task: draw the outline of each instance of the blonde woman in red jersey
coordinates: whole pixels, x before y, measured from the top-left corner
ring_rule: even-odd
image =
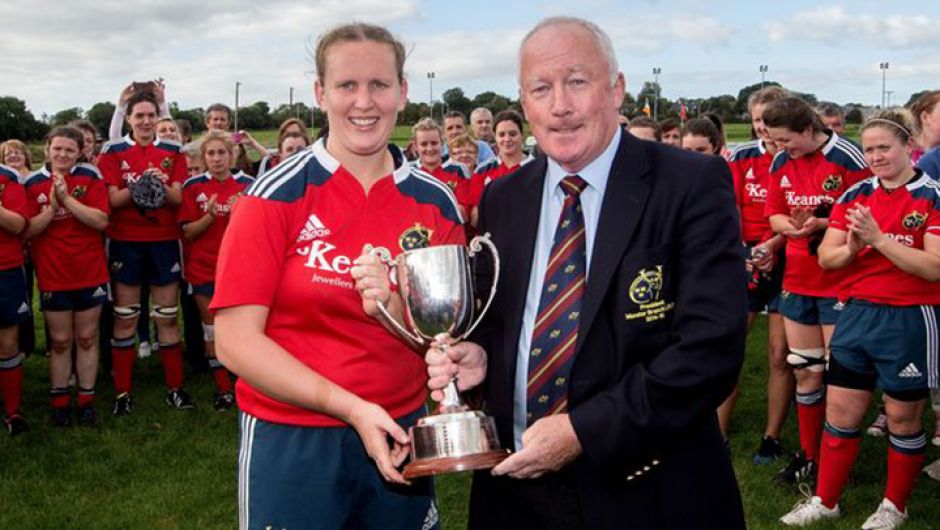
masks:
[[[816,258],[816,250],[828,223],[829,213],[837,198],[855,183],[871,174],[861,153],[855,145],[824,127],[812,107],[801,99],[790,96],[766,104],[762,117],[771,139],[781,149],[772,162],[766,210],[773,231],[784,236],[787,241],[783,288],[779,309],[784,318],[786,340],[790,350],[786,360],[795,368],[797,410],[801,450],[794,454],[789,465],[778,473],[777,480],[786,483],[804,482],[811,479],[818,465],[819,443],[822,434],[825,409],[823,379],[829,341],[842,306],[839,300],[842,272],[821,270]]]
[[[906,506],[925,456],[927,438],[921,421],[930,387],[938,387],[940,292],[936,284],[940,279],[940,186],[931,177],[911,166],[910,157],[914,144],[908,118],[897,111],[883,111],[868,119],[862,128],[861,138],[865,156],[876,175],[850,188],[835,204],[830,224],[819,250],[819,264],[827,269],[843,269],[848,273],[842,288],[849,300],[832,336],[828,375],[828,403],[816,495],[802,502],[780,520],[788,525],[799,526],[840,516],[839,499],[861,445],[860,426],[877,385],[884,390],[888,429],[887,482],[883,501],[863,525],[863,529],[895,529],[907,520]]]

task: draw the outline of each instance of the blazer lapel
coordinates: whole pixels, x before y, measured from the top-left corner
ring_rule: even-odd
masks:
[[[650,169],[648,159],[640,141],[633,138],[628,134],[623,134],[611,169],[603,199],[597,231],[595,236],[587,285],[582,306],[580,328],[577,342],[576,351],[580,349],[597,313],[620,261],[626,250],[638,223],[643,214],[649,191],[645,178]]]

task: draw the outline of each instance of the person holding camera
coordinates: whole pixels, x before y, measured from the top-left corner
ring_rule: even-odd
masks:
[[[131,132],[120,140],[106,144],[99,159],[99,167],[107,183],[113,215],[108,229],[110,266],[114,289],[112,356],[115,385],[117,394],[113,411],[116,416],[132,412],[131,386],[135,349],[135,331],[141,308],[141,283],[149,284],[153,301],[150,314],[156,324],[167,389],[166,403],[179,410],[191,409],[194,405],[182,387],[183,369],[179,327],[177,321],[179,286],[182,269],[180,256],[177,211],[181,201],[181,187],[187,176],[187,163],[179,143],[159,139],[156,134],[159,106],[153,92],[140,91],[129,98],[126,113]]]
[[[789,96],[769,103],[763,109],[763,120],[771,139],[782,151],[773,159],[765,212],[775,233],[782,234],[786,237],[786,262],[779,311],[783,315],[786,340],[790,350],[786,360],[796,371],[796,399],[801,451],[796,452],[788,465],[777,476],[778,481],[786,483],[808,482],[816,472],[825,411],[823,378],[830,339],[842,305],[838,298],[844,272],[823,270],[817,261],[817,250],[828,224],[829,213],[836,200],[850,187],[871,174],[863,155],[854,144],[825,128],[812,107],[800,98]]]

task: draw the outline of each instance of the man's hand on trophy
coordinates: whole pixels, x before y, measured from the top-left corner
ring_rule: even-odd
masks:
[[[386,481],[402,484],[408,484],[397,468],[403,463],[410,451],[410,440],[406,431],[393,420],[383,408],[376,404],[361,399],[352,409],[349,414],[348,421],[359,435],[368,454],[375,462],[378,469]]]
[[[511,455],[492,470],[493,475],[507,475],[514,478],[537,478],[548,472],[557,471],[574,460],[583,450],[574,430],[568,414],[555,414],[538,420],[525,430],[522,436],[522,449]]]
[[[391,295],[388,267],[378,257],[364,251],[361,255],[354,260],[354,265],[349,272],[356,282],[355,287],[362,298],[363,308],[367,315],[377,319],[381,313],[376,302],[387,304]]]
[[[456,378],[458,391],[464,391],[479,385],[486,376],[487,364],[487,356],[482,347],[472,342],[464,341],[441,348],[435,341],[425,355],[429,375],[428,386],[432,391],[431,398],[438,402],[444,399],[444,389],[452,378]]]

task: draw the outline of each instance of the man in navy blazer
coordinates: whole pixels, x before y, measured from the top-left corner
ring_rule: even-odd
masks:
[[[551,18],[542,22],[525,37],[520,50],[520,94],[524,111],[541,151],[546,154],[487,187],[480,205],[480,233],[490,233],[500,255],[502,270],[495,300],[473,340],[428,353],[430,385],[436,398],[450,375],[457,375],[459,389],[482,388],[486,413],[494,415],[501,442],[514,453],[494,469],[475,473],[471,494],[470,528],[487,528],[744,528],[741,500],[729,458],[718,429],[715,410],[733,388],[743,361],[746,315],[746,281],[730,172],[723,159],[690,153],[632,137],[617,125],[625,88],[608,36],[593,23],[575,18]],[[586,280],[581,302],[571,375],[555,381],[567,385],[567,407],[538,419],[527,417],[526,381],[535,321],[546,268],[565,195],[560,189],[561,180],[574,174],[587,183],[579,197],[586,237]],[[485,273],[478,290],[487,293]]]

